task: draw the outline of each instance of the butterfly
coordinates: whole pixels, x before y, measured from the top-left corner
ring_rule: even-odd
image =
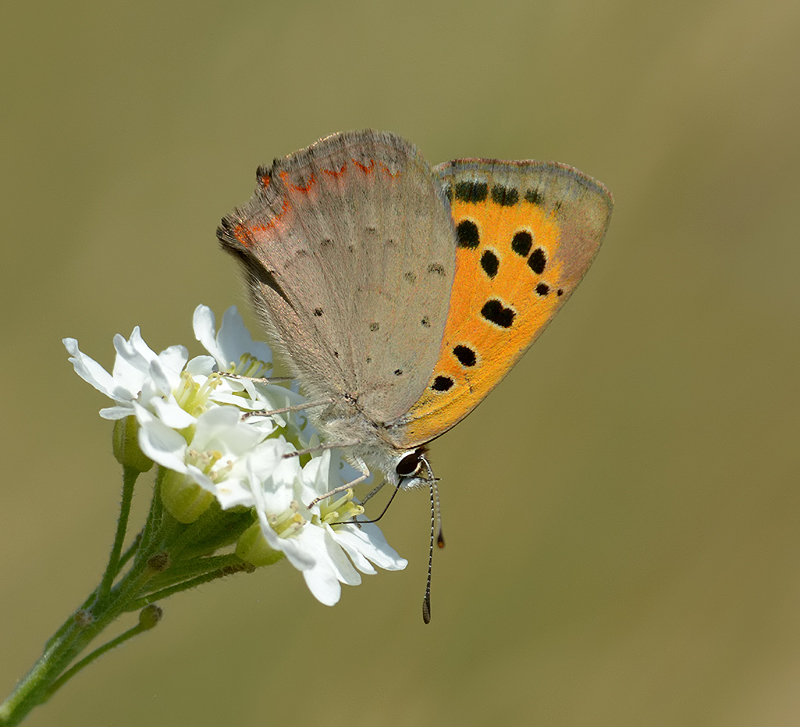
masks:
[[[311,403],[321,402],[311,417],[327,443],[341,447],[362,471],[378,470],[398,489],[434,480],[424,447],[469,414],[511,369],[574,291],[596,254],[611,218],[612,197],[603,185],[571,167],[552,162],[461,159],[430,167],[412,144],[392,133],[365,130],[334,134],[258,170],[256,191],[248,203],[223,219],[217,233],[222,246],[240,261],[257,311]]]

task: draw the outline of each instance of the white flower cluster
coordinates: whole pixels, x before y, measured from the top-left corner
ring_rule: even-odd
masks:
[[[317,436],[302,414],[252,415],[243,419],[243,413],[277,409],[304,403],[302,396],[281,385],[256,383],[250,379],[264,377],[271,369],[271,351],[266,344],[253,341],[235,307],[226,312],[217,334],[214,313],[202,304],[194,311],[194,334],[209,353],[190,360],[184,346],[172,346],[157,354],[148,347],[136,327],[127,342],[120,334],[113,339],[117,354],[112,374],[79,350],[76,339],[63,339],[76,373],[115,402],[99,412],[105,419],[118,420],[133,416],[138,424],[138,443],[143,453],[174,476],[161,479],[164,503],[178,519],[189,523],[216,499],[222,508],[255,507],[260,525],[255,536],[242,537],[236,553],[256,565],[274,562],[282,554],[302,573],[309,588],[318,601],[331,606],[341,598],[341,584],[359,585],[362,573],[375,574],[374,564],[387,570],[401,570],[407,563],[390,547],[375,524],[347,525],[341,521],[358,519],[362,510],[349,490],[308,507],[316,498],[345,484],[340,457],[327,450],[301,466],[299,457],[284,456],[317,441]],[[178,480],[203,495],[192,508],[180,508],[181,498],[166,495],[165,486]],[[239,379],[222,376],[220,372],[250,377]]]

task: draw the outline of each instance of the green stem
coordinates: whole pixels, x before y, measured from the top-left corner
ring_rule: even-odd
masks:
[[[123,489],[117,528],[115,539],[109,559],[108,565],[98,588],[93,591],[80,606],[78,610],[86,609],[99,598],[104,598],[109,592],[111,585],[123,566],[135,552],[141,537],[139,535],[124,556],[120,557],[121,548],[125,537],[135,483],[140,473],[136,470],[128,467],[123,467]],[[48,641],[45,648],[46,650],[61,637],[72,622],[69,618]]]
[[[11,727],[18,724],[33,708],[47,699],[54,692],[53,685],[60,679],[59,685],[64,683],[65,670],[96,636],[120,615],[125,612],[130,601],[141,593],[148,581],[158,573],[149,567],[147,557],[140,557],[135,560],[133,565],[117,585],[101,596],[101,585],[85,600],[83,606],[70,616],[47,643],[44,653],[31,670],[18,684],[14,691],[0,707],[0,727]],[[107,582],[109,572],[113,581],[114,573],[119,569],[120,555],[113,555],[120,539],[118,534],[109,562],[109,566],[100,584]],[[152,515],[155,509],[155,496],[148,523],[155,523],[156,519]],[[163,518],[159,517],[156,522],[160,525]],[[144,556],[140,549],[137,555]]]
[[[127,550],[120,557],[117,564],[117,575],[127,563],[135,554],[139,548],[142,540],[142,531],[135,536],[133,541]]]
[[[153,573],[144,568],[135,567],[107,597],[96,601],[90,611],[80,610],[70,617],[59,630],[60,636],[52,640],[42,656],[5,702],[0,707],[0,727],[10,727],[19,723],[29,711],[49,697],[54,683],[81,651],[104,629],[124,611],[130,599],[119,598],[119,593],[140,590]],[[124,584],[128,587],[119,589]],[[134,583],[126,583],[130,579]]]
[[[164,512],[161,497],[161,483],[168,470],[160,466],[158,468],[153,491],[153,497],[146,522],[141,534],[140,547],[144,550],[149,549],[150,543],[154,533],[160,529],[162,519]]]
[[[243,561],[234,554],[224,554],[226,555],[211,556],[193,559],[185,562],[181,561],[163,573],[158,574],[146,585],[150,593],[181,583],[193,578],[224,568],[242,565]]]
[[[223,512],[216,503],[194,523],[188,525],[178,522],[163,507],[160,492],[163,468],[157,476],[151,507],[144,528],[123,555],[122,548],[128,524],[135,474],[126,467],[117,529],[107,568],[98,586],[75,613],[70,616],[47,643],[42,656],[0,707],[0,727],[12,727],[20,723],[33,708],[47,700],[70,679],[103,654],[155,624],[158,619],[152,615],[161,610],[149,604],[173,594],[234,573],[255,569],[233,554],[216,556],[212,555],[220,546],[233,542],[252,520],[252,514],[244,512]],[[78,657],[100,633],[122,614],[138,609],[146,605],[140,624],[93,651],[78,662]]]
[[[44,693],[41,700],[41,704],[46,701],[62,686],[71,678],[99,657],[137,635],[150,629],[151,627],[144,624],[140,623],[92,652],[67,670],[57,679],[52,684]]]
[[[231,559],[230,564],[172,586],[156,591],[130,603],[127,610],[134,611],[175,594],[204,584],[238,572],[252,572],[256,568],[235,556],[219,556]]]
[[[101,599],[107,595],[116,576],[119,571],[119,562],[126,533],[135,483],[139,475],[139,471],[127,466],[123,466],[123,485],[121,502],[117,528],[107,568],[100,585],[97,596]]]

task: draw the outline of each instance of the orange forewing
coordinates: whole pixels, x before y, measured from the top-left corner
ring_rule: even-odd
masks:
[[[578,200],[561,201],[529,194],[527,200],[520,189],[514,189],[516,200],[512,205],[503,195],[492,195],[492,190],[502,189],[488,174],[487,193],[477,201],[469,195],[451,195],[452,213],[456,229],[477,230],[477,245],[459,245],[448,318],[439,357],[427,389],[405,418],[399,445],[410,448],[434,439],[466,416],[510,370],[562,306],[584,274],[599,245],[608,222],[612,200],[603,187],[592,189]],[[586,246],[595,245],[577,264],[571,248],[576,245]],[[575,232],[582,224],[581,205],[592,205],[587,218],[591,229]]]

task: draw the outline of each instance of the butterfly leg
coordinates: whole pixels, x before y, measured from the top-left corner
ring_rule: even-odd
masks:
[[[387,484],[386,480],[384,479],[374,488],[361,499],[361,504],[363,505],[367,503],[371,498],[378,494],[381,489]]]
[[[242,418],[245,419],[255,416],[268,416],[296,411],[301,411],[307,409],[330,404],[333,400],[329,398],[307,402],[301,404],[270,410],[254,410],[244,413]],[[289,456],[296,456],[301,453],[293,453]]]
[[[302,456],[308,454],[313,454],[331,449],[353,446],[361,443],[358,441],[354,441],[350,442],[339,442],[324,444],[320,444],[316,446],[294,451],[283,455],[283,459],[287,459]],[[363,468],[367,468],[365,464]]]
[[[222,377],[236,380],[249,381],[256,383],[267,384],[284,383],[291,382],[295,380],[293,377],[253,377],[227,372],[219,372]]]
[[[313,500],[308,506],[309,509],[319,502],[334,495],[348,490],[365,481],[371,474],[365,462],[359,456],[354,459],[354,464],[361,474],[357,477],[347,483],[321,495]],[[327,448],[337,447],[342,445],[322,445],[322,447]]]

